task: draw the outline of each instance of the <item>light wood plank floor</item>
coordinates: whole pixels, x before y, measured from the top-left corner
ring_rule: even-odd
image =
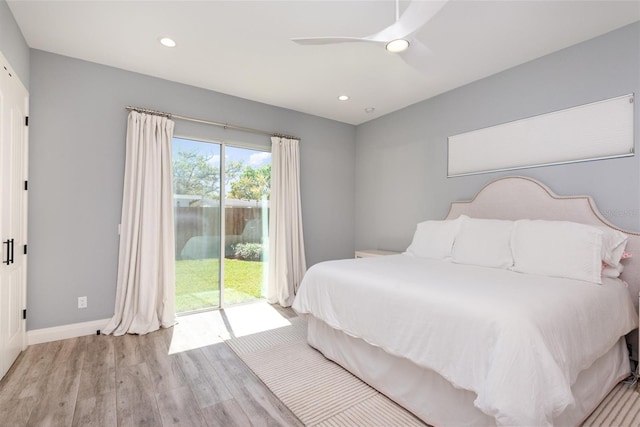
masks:
[[[302,426],[300,422],[246,366],[218,336],[251,333],[252,328],[263,327],[271,322],[275,326],[296,315],[292,310],[274,308],[264,303],[181,317],[177,326],[141,336],[127,335],[120,337],[95,335],[30,346],[18,359],[0,383],[0,426],[234,426]]]

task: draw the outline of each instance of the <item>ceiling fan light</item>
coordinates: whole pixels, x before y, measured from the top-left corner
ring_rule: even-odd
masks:
[[[403,39],[396,39],[387,43],[385,47],[387,51],[391,52],[392,53],[399,53],[404,51],[408,48],[410,44],[407,40]]]
[[[163,46],[171,48],[176,46],[176,42],[172,39],[168,37],[164,37],[160,39],[160,42]]]

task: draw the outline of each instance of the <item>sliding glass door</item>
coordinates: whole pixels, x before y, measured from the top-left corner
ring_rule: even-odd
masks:
[[[222,148],[220,144],[174,138],[172,151],[174,188],[174,216],[176,259],[176,312],[179,313],[220,307],[221,214],[220,203],[221,152]]]
[[[270,187],[270,152],[174,137],[173,145],[175,237],[176,245],[176,312],[181,313],[209,309],[257,300],[263,298],[266,281],[266,264],[268,243],[268,202]]]
[[[244,148],[227,146],[225,150],[226,163],[225,168],[225,242],[224,287],[223,300],[226,305],[249,302],[264,297],[267,271],[266,266],[268,244],[268,202],[270,190],[271,162],[271,153]]]

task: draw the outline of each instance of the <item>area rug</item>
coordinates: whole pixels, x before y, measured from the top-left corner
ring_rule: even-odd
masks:
[[[636,384],[631,385],[623,382],[617,385],[607,396],[599,406],[589,417],[583,424],[583,427],[608,426],[631,427],[640,425],[640,394],[636,389]]]
[[[306,341],[306,320],[298,317],[290,319],[291,325],[251,335],[230,339],[225,341],[247,365],[288,408],[307,426],[385,426],[426,426],[419,419],[356,377],[309,346]],[[585,422],[583,426],[640,426],[640,395],[630,386],[622,383],[615,387],[602,403]]]

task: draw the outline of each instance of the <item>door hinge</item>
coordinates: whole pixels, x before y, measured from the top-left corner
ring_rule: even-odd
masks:
[[[27,126],[28,128],[29,124],[29,116],[25,116],[25,126]]]
[[[28,182],[26,179],[24,182],[24,190],[28,190]]]
[[[26,255],[27,253],[27,245],[25,245],[27,244],[23,245],[23,254]]]
[[[22,316],[22,317],[25,321],[27,318],[27,310],[25,309],[23,309]]]

